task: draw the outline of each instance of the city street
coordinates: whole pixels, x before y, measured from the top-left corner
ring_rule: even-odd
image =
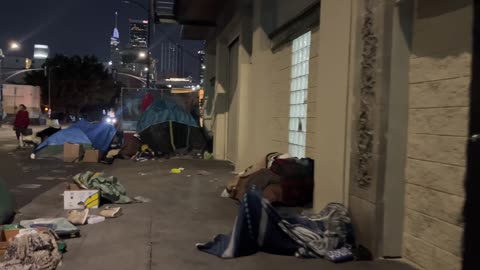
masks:
[[[3,125],[0,129],[0,176],[7,184],[11,192],[14,196],[17,208],[20,208],[32,201],[35,197],[48,190],[59,183],[63,182],[70,177],[81,170],[82,164],[66,164],[57,160],[31,160],[29,157],[32,149],[30,148],[19,150],[16,149],[18,144],[11,126]],[[33,127],[34,131],[43,129],[43,127]]]

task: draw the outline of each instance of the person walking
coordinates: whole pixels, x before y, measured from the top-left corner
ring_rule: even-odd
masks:
[[[17,138],[19,145],[19,147],[23,147],[23,141],[22,136],[25,135],[27,130],[30,123],[29,118],[29,114],[25,105],[21,104],[15,118],[14,125],[13,129],[15,130]]]

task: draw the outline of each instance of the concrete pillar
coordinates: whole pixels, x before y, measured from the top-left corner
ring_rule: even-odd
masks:
[[[227,117],[228,99],[226,95],[226,89],[228,81],[228,68],[224,68],[228,66],[228,51],[226,46],[222,42],[217,39],[216,75],[215,90],[214,105],[215,107],[213,123],[214,129],[214,145],[213,147],[214,157],[221,160],[226,159],[226,147]]]
[[[347,143],[349,100],[349,87],[351,36],[352,0],[323,0],[321,6],[318,54],[318,73],[311,76],[318,76],[318,89],[316,94],[317,106],[317,117],[314,123],[317,145],[314,157],[315,163],[315,178],[314,205],[317,210],[322,209],[328,202],[335,202],[346,203],[347,199],[346,193],[347,189],[348,155]]]

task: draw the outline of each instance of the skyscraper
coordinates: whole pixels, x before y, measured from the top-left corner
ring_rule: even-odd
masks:
[[[115,25],[111,39],[110,43],[111,51],[110,63],[112,67],[113,68],[117,70],[121,63],[119,48],[120,42],[120,40],[118,28],[118,12],[115,12]]]
[[[180,77],[184,77],[184,56],[183,47],[180,41],[176,44],[168,40],[166,40],[160,43],[160,51],[158,69],[159,74],[163,78]]]
[[[205,70],[206,69],[205,62],[205,50],[201,50],[197,53],[199,57],[200,69],[199,77],[200,81],[200,83],[202,86],[204,82]]]
[[[129,20],[130,24],[130,45],[134,48],[147,48],[148,26],[148,21],[146,20],[137,20],[131,19]]]
[[[35,44],[34,47],[34,54],[33,58],[36,59],[47,59],[49,55],[49,46],[47,45]]]

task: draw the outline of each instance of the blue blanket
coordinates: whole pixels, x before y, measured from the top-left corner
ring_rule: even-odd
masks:
[[[298,257],[323,257],[326,252],[354,244],[353,231],[348,213],[343,205],[337,204],[329,204],[319,215],[312,217],[297,215],[282,216],[267,200],[263,198],[261,192],[253,188],[244,195],[231,235],[218,235],[210,242],[203,244],[197,244],[197,249],[222,258],[232,258],[251,255],[259,251],[281,255],[294,255]]]

